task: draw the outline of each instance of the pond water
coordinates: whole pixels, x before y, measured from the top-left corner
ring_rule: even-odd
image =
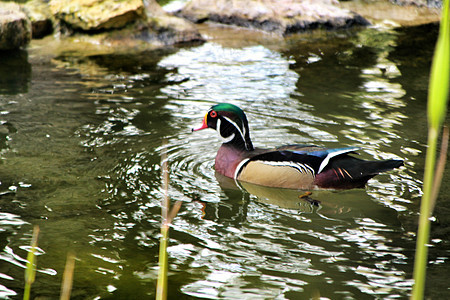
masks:
[[[409,28],[375,27],[343,31],[305,33],[281,39],[269,35],[222,27],[202,28],[208,37],[206,43],[130,54],[88,55],[71,51],[61,51],[53,56],[44,51],[45,43],[36,41],[27,52],[0,54],[0,285],[0,298],[20,299],[23,293],[25,261],[34,224],[40,227],[37,276],[32,288],[32,298],[51,299],[58,298],[66,254],[76,254],[72,299],[141,299],[155,296],[162,197],[160,159],[162,151],[167,150],[170,167],[170,198],[184,202],[170,229],[169,299],[320,299],[407,298],[411,292],[413,264],[426,141],[426,99],[429,68],[438,26],[429,25]],[[360,157],[367,159],[403,158],[406,166],[370,180],[366,189],[343,191],[314,191],[310,197],[320,203],[315,205],[298,198],[303,192],[244,185],[245,191],[214,173],[214,158],[220,143],[217,133],[211,130],[191,133],[190,129],[200,123],[207,109],[216,102],[229,102],[242,107],[247,113],[255,146],[271,147],[283,144],[308,143],[330,147],[361,146]],[[450,298],[449,227],[450,196],[447,171],[433,221],[429,258],[427,295],[437,299]]]

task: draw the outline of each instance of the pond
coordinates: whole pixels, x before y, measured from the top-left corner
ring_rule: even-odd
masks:
[[[34,41],[28,52],[0,54],[0,280],[0,298],[21,299],[24,286],[24,267],[34,224],[40,227],[37,276],[32,288],[32,298],[58,298],[67,253],[76,255],[72,299],[141,299],[155,296],[163,190],[161,186],[161,153],[167,150],[170,173],[170,199],[183,202],[170,230],[169,259],[169,299],[320,299],[407,298],[411,292],[416,229],[419,209],[427,134],[426,107],[428,76],[437,30],[436,25],[397,28],[378,26],[342,31],[304,33],[283,39],[238,29],[206,26],[202,29],[209,39],[204,43],[135,53],[87,54],[70,51],[45,50],[45,41]],[[214,158],[221,141],[214,130],[191,133],[191,128],[199,125],[208,107],[219,102],[234,103],[246,111],[254,144],[260,147],[272,147],[284,144],[304,143],[330,147],[358,146],[361,159],[404,159],[405,167],[378,176],[368,182],[367,188],[343,191],[312,191],[317,206],[298,197],[303,191],[270,189],[247,185],[243,189],[214,173]],[[435,299],[449,298],[450,265],[449,261],[450,205],[448,166],[433,219],[426,294]]]

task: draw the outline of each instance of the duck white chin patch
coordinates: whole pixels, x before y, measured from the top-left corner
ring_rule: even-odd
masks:
[[[222,137],[222,142],[225,143],[231,142],[234,138],[235,136],[234,132],[233,134],[227,137]]]
[[[216,131],[220,134],[218,135],[222,138],[222,142],[225,143],[231,142],[234,139],[235,135],[234,133],[227,137],[222,136],[221,133],[221,120],[219,119],[217,120]]]

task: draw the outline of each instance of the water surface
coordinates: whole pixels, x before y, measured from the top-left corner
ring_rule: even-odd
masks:
[[[235,29],[214,28],[205,30],[209,40],[205,43],[143,53],[96,55],[61,51],[49,54],[36,42],[26,53],[1,53],[0,82],[0,142],[1,156],[0,181],[0,298],[22,298],[24,266],[33,225],[40,225],[38,272],[32,291],[34,297],[57,298],[67,252],[77,256],[73,293],[73,299],[140,299],[155,295],[159,239],[161,188],[160,154],[165,148],[170,162],[170,199],[184,201],[171,229],[169,286],[169,298],[243,299],[295,299],[322,297],[330,299],[407,298],[411,292],[414,249],[426,142],[426,93],[429,69],[437,28],[430,25],[407,28],[374,27],[349,31],[321,32],[293,36],[283,40],[268,35],[237,31],[243,39],[236,39]],[[287,143],[310,143],[328,147],[361,146],[360,157],[366,159],[404,159],[405,167],[373,178],[365,189],[346,191],[315,191],[311,197],[319,206],[297,197],[303,192],[269,189],[245,184],[242,191],[233,182],[214,174],[214,158],[221,141],[214,131],[190,132],[191,128],[199,124],[206,110],[216,102],[229,102],[244,108],[248,116],[254,146],[271,147]],[[448,178],[445,174],[433,225],[427,295],[441,299],[449,297],[449,209]]]

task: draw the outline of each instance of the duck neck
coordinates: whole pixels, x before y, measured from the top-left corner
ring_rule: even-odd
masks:
[[[223,144],[224,146],[231,147],[242,152],[253,151],[254,149],[252,142],[249,135],[247,133],[244,139],[240,136],[242,135],[234,134],[233,138],[229,141],[224,142]]]
[[[247,157],[247,150],[237,148],[236,146],[229,143],[223,143],[219,149],[216,156],[215,161],[215,170],[219,173],[225,176],[230,178],[234,178],[235,173],[236,169],[243,159]]]

